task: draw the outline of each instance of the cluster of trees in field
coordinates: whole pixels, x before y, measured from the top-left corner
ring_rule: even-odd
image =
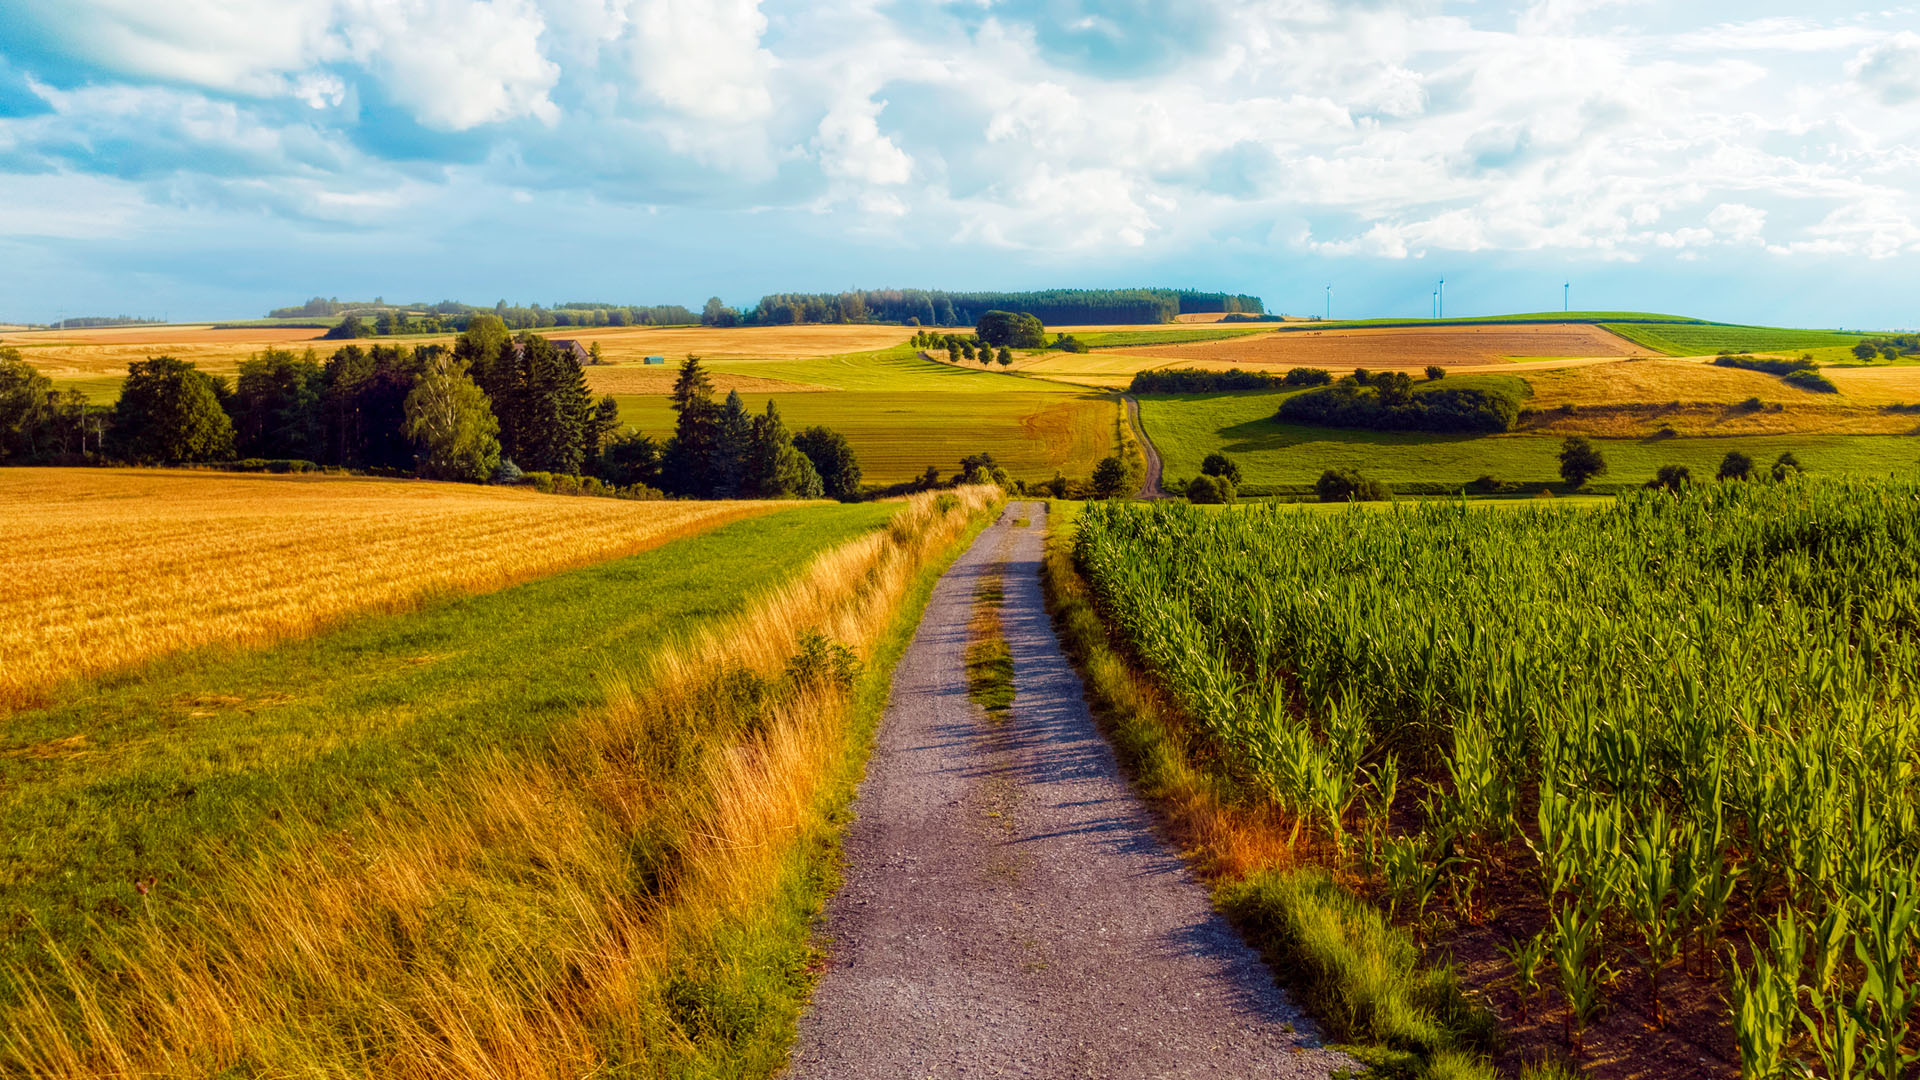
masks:
[[[1895,334],[1868,338],[1857,343],[1852,350],[1854,356],[1861,361],[1894,361],[1902,358],[1920,355],[1920,334]]]
[[[712,383],[696,356],[683,363],[674,393],[677,428],[665,441],[622,429],[615,399],[590,395],[581,364],[536,333],[513,334],[498,317],[477,314],[453,346],[347,345],[324,360],[273,348],[244,362],[233,384],[165,355],[132,363],[118,399],[109,411],[89,406],[78,392],[59,392],[12,349],[0,350],[0,464],[105,460],[150,464],[253,460],[302,468],[317,465],[469,481],[585,475],[589,490],[609,489],[638,497],[664,493],[697,498],[858,497],[862,481],[858,460],[842,435],[821,426],[790,434],[771,401],[763,414],[748,415],[736,393],[714,402]]]
[[[144,317],[138,317],[126,315],[111,316],[71,317],[60,320],[50,325],[51,329],[69,329],[153,325],[163,325],[166,320]]]
[[[1497,390],[1476,387],[1455,389],[1430,387],[1416,391],[1413,378],[1396,370],[1376,373],[1361,369],[1325,388],[1300,394],[1283,401],[1275,418],[1284,422],[1378,430],[1497,433],[1512,430],[1518,420],[1520,408],[1517,398]]]
[[[1082,513],[1073,553],[1110,632],[1137,657],[1142,672],[1194,721],[1198,767],[1235,779],[1235,799],[1294,823],[1286,854],[1362,887],[1346,902],[1390,930],[1388,947],[1418,957],[1417,941],[1468,939],[1503,956],[1476,988],[1498,981],[1512,1016],[1553,1005],[1571,1055],[1637,1059],[1648,1027],[1683,1026],[1686,1037],[1725,1045],[1743,1077],[1818,1076],[1910,1080],[1920,1011],[1920,789],[1912,783],[1913,735],[1920,723],[1909,682],[1920,661],[1914,618],[1920,577],[1919,484],[1900,480],[1703,485],[1677,497],[1638,491],[1592,513],[1464,514],[1442,504],[1337,518],[1277,509],[1213,515],[1171,505],[1094,504]],[[1363,1032],[1448,1030],[1414,971],[1399,976],[1355,934],[1317,977],[1371,1013],[1346,1018]],[[1313,908],[1281,905],[1291,926],[1308,925]]]
[[[984,366],[997,362],[1004,367],[1012,364],[1013,358],[1011,350],[1003,345],[997,349],[975,336],[967,336],[926,331],[915,334],[910,340],[912,347],[933,350],[945,350],[949,362],[977,361]]]
[[[897,289],[853,291],[832,294],[780,293],[763,296],[758,304],[742,312],[726,306],[717,298],[709,300],[701,320],[708,325],[787,325],[807,323],[893,322],[926,326],[962,326],[975,324],[983,313],[997,310],[1034,316],[1048,324],[1165,323],[1179,314],[1213,312],[1260,314],[1264,309],[1260,298],[1246,295],[1188,290],[1140,288],[1104,290],[1053,290],[1022,292],[951,292],[939,290]]]

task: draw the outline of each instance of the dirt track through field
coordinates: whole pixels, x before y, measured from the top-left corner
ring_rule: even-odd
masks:
[[[1148,811],[1127,786],[1088,711],[1078,677],[1060,650],[1042,602],[1038,572],[1046,526],[1045,504],[1015,503],[940,581],[914,640],[895,672],[893,691],[846,842],[846,881],[827,912],[828,964],[803,1018],[789,1076],[798,1080],[839,1080],[968,1077],[1323,1077],[1355,1063],[1318,1045],[1311,1025],[1275,986],[1266,967],[1209,906],[1206,892],[1157,834]],[[1016,696],[1011,720],[994,727],[968,697],[963,664],[976,588],[996,570],[1004,571],[1003,627],[1014,659]]]

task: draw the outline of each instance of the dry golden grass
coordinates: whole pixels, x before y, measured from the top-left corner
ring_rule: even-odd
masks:
[[[1767,373],[1717,366],[1707,362],[1677,359],[1612,362],[1525,373],[1534,393],[1527,405],[1536,415],[1524,425],[1529,431],[1554,434],[1582,434],[1606,437],[1640,437],[1670,428],[1678,435],[1907,434],[1916,429],[1916,417],[1884,411],[1880,405],[1920,398],[1920,369],[1827,369],[1843,393],[1822,394],[1796,388]],[[1757,398],[1765,407],[1754,411],[1736,406]],[[1561,411],[1563,406],[1574,406],[1572,415]]]
[[[586,375],[589,388],[593,394],[640,395],[670,395],[677,376],[678,357],[671,363],[662,365],[646,365],[626,363],[587,367]],[[708,375],[717,393],[724,394],[736,390],[744,394],[765,393],[821,392],[832,388],[772,378],[712,370]]]
[[[66,678],[115,669],[191,646],[255,643],[309,633],[352,613],[405,608],[434,593],[486,591],[560,570],[628,554],[783,504],[631,502],[427,482],[148,470],[0,469],[0,533],[8,537],[8,573],[0,590],[0,710],[16,705]]]
[[[310,347],[322,358],[344,345],[452,343],[453,335],[361,339],[356,342],[318,340],[323,330],[272,328],[217,330],[210,327],[169,326],[38,332],[6,335],[5,345],[21,347],[24,359],[55,380],[97,379],[124,376],[129,363],[163,354],[194,363],[211,374],[233,376],[243,361],[270,347],[302,351]],[[730,328],[607,328],[551,327],[536,331],[549,338],[601,344],[604,359],[611,364],[630,364],[643,371],[641,359],[650,355],[666,356],[668,373],[689,352],[714,360],[796,360],[883,349],[906,342],[913,331],[899,326],[853,324]],[[609,389],[609,393],[651,393],[656,391]]]
[[[1758,372],[1679,360],[1648,360],[1589,365],[1527,374],[1526,379],[1535,391],[1530,405],[1538,410],[1570,403],[1580,406],[1633,402],[1731,404],[1756,396],[1765,401],[1806,402],[1815,395],[1783,384],[1777,377]]]
[[[539,759],[494,757],[472,773],[443,778],[347,834],[320,832],[292,815],[273,826],[295,839],[295,858],[233,862],[220,877],[227,904],[154,919],[121,957],[131,979],[105,986],[76,964],[62,986],[34,988],[0,1033],[35,1075],[77,1078],[215,1074],[243,1062],[251,1074],[402,1077],[406,1079],[679,1075],[669,1063],[702,1054],[698,1034],[673,1024],[666,1001],[687,966],[739,963],[719,942],[728,927],[753,926],[805,870],[800,853],[830,831],[833,793],[851,766],[848,698],[828,685],[786,700],[765,723],[735,734],[703,757],[689,786],[668,759],[672,733],[707,732],[700,693],[730,671],[777,679],[807,635],[819,630],[868,657],[919,574],[1001,493],[972,487],[943,509],[944,493],[916,496],[888,526],[821,555],[798,580],[777,588],[735,621],[608,679],[606,706],[586,711]],[[635,889],[634,846],[665,830],[686,839],[671,870],[650,897]],[[489,946],[457,969],[438,964],[435,944],[449,934]],[[503,921],[507,899],[538,904],[539,919]],[[79,1001],[80,1029],[63,1020],[56,997]],[[722,1061],[715,1073],[736,1074],[741,1063]]]

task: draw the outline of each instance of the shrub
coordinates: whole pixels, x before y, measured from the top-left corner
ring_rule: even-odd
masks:
[[[1564,440],[1559,455],[1561,477],[1574,488],[1583,487],[1591,478],[1604,474],[1607,470],[1605,459],[1598,449],[1585,437],[1573,436]]]
[[[1242,483],[1242,474],[1238,466],[1223,453],[1214,452],[1207,455],[1202,463],[1201,470],[1204,475],[1215,477],[1226,477],[1237,486]]]
[[[1692,483],[1690,469],[1684,465],[1670,464],[1660,467],[1654,479],[1648,482],[1647,488],[1664,489],[1678,494]]]
[[[1064,334],[1057,336],[1055,341],[1046,348],[1070,353],[1079,354],[1088,352],[1089,348],[1086,344],[1073,336]]]
[[[1324,386],[1330,384],[1333,380],[1331,373],[1326,370],[1317,368],[1297,367],[1288,371],[1281,380],[1283,385],[1291,387],[1301,387]]]
[[[1410,379],[1402,373],[1387,373],[1371,377],[1372,387],[1357,378],[1323,389],[1303,393],[1283,401],[1275,418],[1287,422],[1378,430],[1413,430],[1439,432],[1503,432],[1512,430],[1519,417],[1518,401],[1505,393],[1483,389],[1435,389],[1413,394]]]
[[[1483,475],[1465,485],[1466,490],[1478,494],[1492,494],[1507,490],[1509,485],[1489,475]]]
[[[1436,365],[1429,365],[1424,369],[1426,378],[1431,381],[1435,381],[1443,379],[1446,375],[1446,368]]]
[[[1720,464],[1717,473],[1717,479],[1721,481],[1749,479],[1754,463],[1748,455],[1736,450],[1727,453]]]
[[[1771,475],[1775,481],[1783,481],[1792,476],[1796,476],[1805,472],[1804,468],[1794,455],[1790,452],[1785,452],[1780,455],[1771,467]]]
[[[1814,370],[1818,366],[1808,357],[1792,360],[1755,357],[1746,354],[1722,354],[1712,362],[1717,366],[1752,370],[1780,376],[1785,376],[1793,372]]]
[[[1234,501],[1236,494],[1235,486],[1230,478],[1222,477],[1214,477],[1203,474],[1190,481],[1186,488],[1186,495],[1189,501],[1196,504],[1226,504]]]
[[[1119,457],[1111,455],[1102,459],[1096,466],[1091,477],[1092,491],[1094,497],[1104,499],[1117,497],[1125,493],[1125,489],[1128,485],[1127,469]]]
[[[1268,390],[1291,384],[1271,374],[1233,369],[1226,372],[1178,368],[1170,368],[1137,372],[1130,386],[1131,393],[1209,393],[1246,390]]]
[[[1756,412],[1760,411],[1765,407],[1762,399],[1757,396],[1753,396],[1738,404],[1735,408],[1743,412]]]
[[[1818,393],[1839,393],[1838,387],[1827,377],[1812,369],[1800,369],[1788,373],[1782,376],[1782,381],[1799,388]]]
[[[1333,468],[1325,471],[1316,482],[1315,491],[1321,502],[1364,501],[1387,501],[1391,496],[1384,484],[1377,480],[1365,477],[1353,469]]]

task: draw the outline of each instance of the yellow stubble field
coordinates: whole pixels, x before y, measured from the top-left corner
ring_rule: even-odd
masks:
[[[431,482],[162,470],[21,468],[0,470],[0,536],[6,536],[9,572],[0,581],[0,713],[24,703],[67,678],[106,672],[187,648],[210,645],[255,645],[314,632],[351,614],[405,609],[435,595],[482,592],[598,561],[621,557],[791,502],[633,502]]]

